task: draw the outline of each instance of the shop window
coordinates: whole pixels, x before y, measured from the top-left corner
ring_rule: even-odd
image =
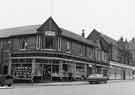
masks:
[[[96,67],[96,73],[101,74],[102,74],[102,68],[100,67]]]
[[[87,74],[89,75],[93,73],[93,71],[92,67],[87,66]]]
[[[108,70],[103,70],[103,76],[107,76],[108,74]]]
[[[52,65],[52,72],[55,73],[59,73],[59,65]]]
[[[26,49],[28,44],[27,42],[23,40],[22,45],[22,49]]]
[[[76,71],[79,72],[84,72],[84,64],[80,64],[78,62],[76,65]]]
[[[63,64],[63,70],[67,72],[68,71],[68,67],[67,64]]]

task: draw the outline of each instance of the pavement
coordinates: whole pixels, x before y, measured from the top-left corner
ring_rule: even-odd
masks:
[[[73,82],[52,82],[48,83],[50,82],[46,83],[17,83],[13,85],[17,86],[66,86],[79,85],[85,85],[89,83],[86,81],[75,81]]]
[[[90,83],[87,81],[74,81],[72,82],[55,82],[41,83],[19,83],[13,84],[16,86],[66,86],[79,85],[87,85]],[[115,83],[128,82],[135,82],[135,80],[109,80],[108,83]]]
[[[107,84],[105,84],[89,85],[87,81],[80,81],[68,82],[64,82],[42,83],[30,83],[14,84],[13,86],[9,87],[3,86],[5,87],[0,87],[0,95],[46,95],[44,94],[51,95],[135,95],[135,89],[134,91],[135,85],[135,80],[109,80]]]

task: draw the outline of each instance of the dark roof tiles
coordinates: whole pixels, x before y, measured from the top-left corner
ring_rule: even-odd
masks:
[[[69,31],[62,28],[61,27],[62,33],[62,35],[66,37],[71,38],[80,42],[87,43],[85,44],[96,46],[98,45],[89,40],[79,35]]]
[[[99,32],[95,29],[93,29],[92,33],[87,37],[90,38],[92,34],[94,34],[96,38],[97,35],[101,37],[105,40],[106,40],[108,44],[111,44],[117,46],[117,41],[111,38],[112,37],[108,37],[108,36],[103,34]]]
[[[0,38],[2,38],[6,37],[19,35],[32,34],[38,32],[36,31],[39,26],[40,25],[29,25],[27,26],[23,26],[14,28],[2,29],[0,31]]]
[[[6,38],[12,36],[23,35],[32,34],[36,34],[37,33],[37,29],[41,26],[39,25],[27,25],[29,26],[25,26],[13,28],[4,29],[0,30],[0,38]],[[94,46],[96,47],[97,45],[91,41],[86,39],[79,35],[74,33],[62,28],[60,28],[62,31],[62,36],[76,40],[80,42],[82,42],[89,45]]]

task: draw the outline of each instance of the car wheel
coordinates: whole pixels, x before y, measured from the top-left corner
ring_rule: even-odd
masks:
[[[94,80],[93,82],[92,80],[91,84],[95,84]]]
[[[89,82],[89,84],[92,84],[92,82]]]
[[[4,84],[1,84],[1,86],[4,86]]]
[[[8,84],[8,87],[12,86],[12,84]]]

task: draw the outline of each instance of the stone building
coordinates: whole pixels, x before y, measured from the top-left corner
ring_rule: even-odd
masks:
[[[84,32],[82,36],[81,36],[65,29],[59,27],[55,22],[52,17],[49,17],[46,22],[40,25],[34,25],[19,27],[7,29],[0,30],[0,55],[1,73],[7,74],[6,73],[13,75],[16,80],[31,80],[35,79],[42,80],[52,80],[59,79],[66,80],[71,78],[72,76],[72,79],[83,79],[87,78],[87,76],[93,72],[101,73],[105,76],[107,75],[109,64],[108,57],[107,53],[98,48],[97,44],[88,39],[84,38]]]
[[[135,38],[132,38],[132,40],[128,42],[128,48],[130,52],[132,55],[132,65],[135,66]]]
[[[119,41],[117,41],[101,33],[94,29],[88,37],[87,39],[93,40],[93,42],[97,43],[99,48],[107,53],[108,53],[109,57],[110,68],[109,71],[109,78],[112,79],[124,79],[122,80],[129,79],[133,79],[133,73],[134,69],[132,61],[131,53],[130,53],[128,48],[126,47],[128,46],[127,42],[122,40],[122,39]]]

